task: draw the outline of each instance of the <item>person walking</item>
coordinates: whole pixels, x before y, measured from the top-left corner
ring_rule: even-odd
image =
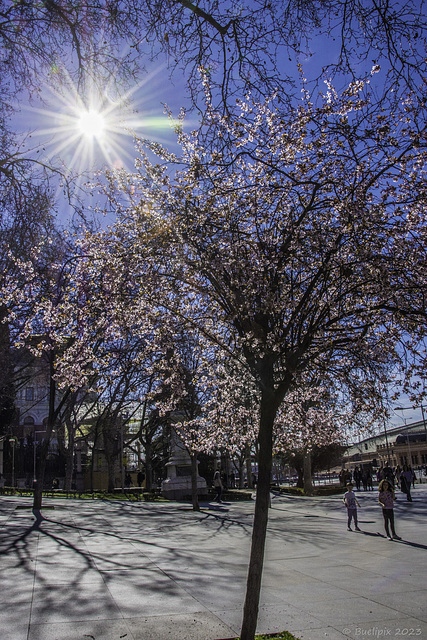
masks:
[[[367,491],[368,489],[368,473],[366,468],[364,469],[362,469],[362,482],[364,491]]]
[[[347,508],[348,520],[347,519],[348,527],[348,531],[352,531],[351,524],[352,520],[354,520],[355,530],[360,531],[358,526],[357,507],[361,508],[359,503],[353,491],[353,487],[352,483],[347,483],[347,491],[343,497],[343,501]]]
[[[395,496],[393,487],[387,479],[383,479],[380,483],[378,488],[379,490],[379,495],[378,499],[383,511],[384,525],[388,540],[402,540],[395,532],[394,514],[394,504]],[[389,533],[391,528],[391,534]]]
[[[402,472],[400,465],[397,465],[397,466],[394,471],[395,485],[397,485],[398,487],[400,480],[400,476]]]
[[[213,485],[216,493],[215,494],[214,501],[219,502],[217,503],[222,503],[222,499],[223,483],[222,485],[221,475],[219,470],[218,470],[214,472]]]
[[[366,481],[368,490],[374,490],[373,485],[372,472],[370,468],[368,468],[366,474]]]
[[[354,470],[353,475],[356,486],[357,491],[361,491],[360,490],[362,475],[361,471],[357,465]]]
[[[394,487],[394,474],[392,468],[388,465],[390,464],[386,464],[383,469],[383,474],[382,479],[387,479],[392,487]]]
[[[407,501],[412,502],[411,492],[411,488],[413,476],[411,468],[404,464],[403,470],[400,476],[401,487],[401,491],[406,494]]]

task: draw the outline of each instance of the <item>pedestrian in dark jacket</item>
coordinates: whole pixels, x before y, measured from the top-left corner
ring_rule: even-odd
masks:
[[[408,468],[408,466],[404,464],[403,469],[400,477],[401,487],[402,492],[406,494],[407,501],[412,502],[411,491],[411,487],[413,478],[413,474],[412,469]]]

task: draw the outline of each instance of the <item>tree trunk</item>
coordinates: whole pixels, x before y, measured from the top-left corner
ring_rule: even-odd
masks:
[[[200,511],[200,508],[198,498],[198,489],[197,485],[198,471],[197,457],[197,453],[193,453],[191,456],[191,475],[192,497],[193,511]]]
[[[303,466],[298,465],[294,467],[297,473],[297,480],[296,487],[299,488],[303,489],[304,487],[304,470]]]
[[[56,421],[57,415],[55,408],[56,394],[56,383],[53,378],[54,372],[54,354],[52,350],[48,355],[49,361],[49,407],[48,418],[46,428],[45,438],[42,442],[40,459],[38,464],[37,473],[33,496],[33,514],[35,515],[37,522],[41,521],[42,494],[43,490],[46,465],[50,441],[54,425]],[[33,446],[36,446],[35,441]]]
[[[258,439],[259,445],[258,475],[251,549],[248,573],[246,594],[240,640],[254,640],[258,615],[259,603],[268,517],[272,463],[273,423],[277,411],[274,400],[270,394],[263,393],[260,411],[260,426]]]
[[[43,491],[46,463],[49,447],[51,433],[51,429],[46,432],[45,438],[41,444],[39,460],[37,462],[33,499],[33,512],[37,520],[41,520],[41,516],[40,512],[42,505],[42,493]],[[35,442],[33,446],[37,446]]]
[[[115,457],[109,453],[107,456],[107,451],[105,451],[106,457],[107,466],[108,482],[108,492],[113,494],[115,486]]]
[[[93,492],[94,490],[94,477],[95,457],[95,449],[93,449],[90,464],[90,491]]]
[[[0,305],[0,357],[2,365],[0,371],[0,435],[4,435],[9,431],[16,413],[15,400],[14,377],[14,368],[12,362],[10,332],[8,323],[4,321],[7,311],[5,305]]]
[[[239,489],[243,489],[244,487],[244,474],[245,458],[239,458]]]
[[[312,495],[313,493],[312,475],[311,468],[311,454],[309,451],[305,451],[304,454],[304,493],[307,495]]]
[[[246,450],[246,466],[247,484],[248,488],[253,488],[252,468],[251,459],[251,451],[249,445],[247,445]]]
[[[74,442],[69,442],[67,450],[65,472],[65,480],[64,489],[67,491],[71,490],[73,473],[74,463]]]
[[[145,488],[149,491],[151,491],[153,484],[152,453],[152,445],[151,436],[147,432],[145,443],[145,483],[146,481]]]
[[[71,420],[66,423],[66,431],[68,438],[68,445],[66,449],[65,481],[64,489],[68,491],[72,488],[73,475],[74,467],[74,454],[75,440],[76,428]]]
[[[97,447],[97,443],[98,437],[96,432],[94,438],[91,455],[90,470],[90,489],[93,493],[94,489],[94,481],[95,465],[97,462]]]

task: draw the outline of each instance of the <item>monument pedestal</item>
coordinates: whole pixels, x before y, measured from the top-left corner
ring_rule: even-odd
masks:
[[[172,430],[171,439],[171,457],[166,465],[167,471],[167,478],[162,483],[162,494],[165,498],[175,500],[191,499],[192,493],[191,470],[191,458],[186,448],[174,430]],[[205,479],[198,475],[197,478],[197,487],[198,495],[207,495],[207,487]]]

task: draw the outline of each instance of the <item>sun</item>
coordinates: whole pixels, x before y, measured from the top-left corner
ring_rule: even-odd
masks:
[[[105,85],[98,79],[95,83],[96,73],[77,84],[64,68],[60,80],[44,84],[36,103],[16,107],[20,118],[17,127],[32,146],[30,151],[39,162],[47,166],[60,167],[55,197],[63,198],[63,177],[67,184],[66,192],[76,194],[78,198],[88,200],[82,192],[88,192],[88,197],[98,198],[102,190],[94,189],[93,185],[102,183],[104,172],[134,171],[138,155],[137,140],[152,142],[167,147],[176,143],[174,131],[164,107],[164,66],[156,67],[127,90],[117,84],[113,75]]]
[[[87,174],[94,170],[126,168],[132,170],[135,160],[134,136],[139,136],[162,143],[168,141],[172,129],[167,116],[156,108],[155,115],[149,102],[153,95],[152,85],[159,73],[156,71],[124,93],[118,91],[113,82],[104,86],[89,83],[84,92],[70,78],[60,86],[49,85],[45,89],[50,93],[44,99],[45,103],[51,102],[51,108],[30,108],[33,118],[37,114],[40,125],[33,134],[45,139],[42,146],[50,156],[59,157],[65,166],[74,174]],[[168,138],[162,138],[166,132]]]
[[[103,139],[107,132],[107,123],[103,113],[95,109],[88,109],[90,110],[83,109],[80,114],[77,113],[77,120],[76,125],[78,130],[85,137],[90,139],[94,138],[100,141]]]

